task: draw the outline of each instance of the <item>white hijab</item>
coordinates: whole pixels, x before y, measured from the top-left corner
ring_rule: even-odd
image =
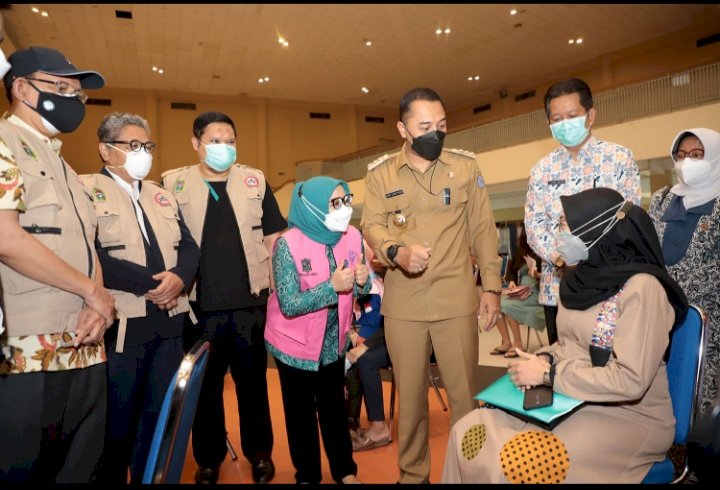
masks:
[[[686,210],[703,204],[714,199],[720,195],[720,132],[711,129],[703,128],[694,128],[681,131],[675,138],[671,147],[671,155],[676,151],[682,139],[689,134],[696,136],[700,141],[704,148],[704,160],[708,161],[711,165],[711,169],[706,178],[702,183],[698,185],[690,186],[680,181],[671,188],[672,193],[683,197],[683,204]]]

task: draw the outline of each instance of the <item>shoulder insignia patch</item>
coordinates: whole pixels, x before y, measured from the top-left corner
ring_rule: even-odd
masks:
[[[258,187],[258,180],[256,177],[252,176],[246,176],[244,180],[246,186],[251,187]]]
[[[173,189],[173,192],[180,193],[178,192],[183,192],[185,188],[185,180],[183,179],[177,179],[175,182]]]
[[[446,148],[445,150],[451,153],[467,157],[468,158],[475,158],[475,153],[473,152],[468,151],[460,149],[456,149]]]
[[[167,197],[165,196],[163,192],[158,192],[154,197],[154,199],[159,205],[164,207],[171,206],[171,204]]]
[[[21,140],[21,145],[26,154],[30,157],[37,160],[38,158],[34,151],[30,147],[25,141]]]
[[[99,202],[104,203],[108,202],[106,195],[102,190],[96,187],[93,187],[92,191],[92,195],[95,201],[95,202]]]
[[[389,159],[391,155],[390,154],[386,154],[372,162],[368,164],[367,169],[368,167],[368,171],[370,171]]]
[[[485,186],[485,184],[483,176],[478,173],[476,180],[477,186],[479,188],[484,188]]]

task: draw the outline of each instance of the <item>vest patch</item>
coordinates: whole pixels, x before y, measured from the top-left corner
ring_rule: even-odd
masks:
[[[184,191],[185,185],[185,180],[181,179],[177,179],[175,182],[174,188],[174,192],[180,192]]]
[[[35,153],[30,147],[27,143],[21,140],[20,142],[23,149],[28,156],[36,160],[38,159],[37,155]]]
[[[154,200],[161,206],[166,207],[171,205],[170,201],[167,198],[162,192],[159,192],[155,195]]]
[[[257,178],[250,176],[249,176],[244,179],[245,183],[248,187],[258,187],[258,182]]]
[[[301,260],[302,270],[304,272],[310,272],[312,271],[311,262],[309,258],[305,258]]]
[[[482,175],[478,175],[476,181],[478,189],[479,188],[483,188],[485,187],[485,183],[483,178]]]
[[[96,187],[93,187],[92,192],[93,197],[96,202],[101,202],[105,203],[108,202],[105,193],[100,189]]]

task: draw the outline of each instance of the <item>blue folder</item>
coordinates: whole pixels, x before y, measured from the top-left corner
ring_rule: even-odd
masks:
[[[553,395],[553,402],[551,406],[527,410],[523,409],[524,393],[515,386],[510,380],[509,374],[505,374],[475,396],[476,400],[482,401],[489,405],[502,409],[510,414],[549,430],[551,430],[564,419],[583,406],[585,402],[556,392]]]

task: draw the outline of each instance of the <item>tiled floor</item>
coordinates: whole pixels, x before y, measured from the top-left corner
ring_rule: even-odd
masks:
[[[294,470],[290,459],[286,435],[278,375],[276,369],[268,368],[269,395],[275,440],[273,459],[276,466],[276,475],[272,483],[295,483]],[[225,383],[225,400],[226,422],[231,442],[238,455],[238,461],[232,461],[229,454],[221,467],[219,483],[253,483],[250,464],[246,461],[240,452],[239,433],[236,402],[233,381],[228,374]],[[397,443],[395,439],[390,445],[368,451],[354,453],[354,458],[358,466],[358,478],[365,483],[394,483],[398,479],[397,456]],[[449,430],[449,412],[444,412],[432,388],[428,393],[430,422],[431,483],[439,483],[441,476]],[[480,371],[483,387],[504,373],[508,360],[500,356],[492,356],[488,353],[501,342],[498,332],[494,329],[480,334]],[[193,483],[193,475],[197,467],[192,456],[192,450],[189,444],[181,483]],[[389,409],[390,381],[383,383],[386,414]],[[323,455],[323,483],[332,483],[325,456]],[[533,332],[531,333],[530,351],[540,347]],[[362,426],[367,425],[366,414],[363,407],[362,416]],[[527,326],[521,329],[524,341],[526,340]],[[543,343],[547,345],[547,336],[543,333]],[[397,427],[398,412],[396,408],[395,415],[395,423]],[[447,402],[446,393],[441,389],[442,395]]]

